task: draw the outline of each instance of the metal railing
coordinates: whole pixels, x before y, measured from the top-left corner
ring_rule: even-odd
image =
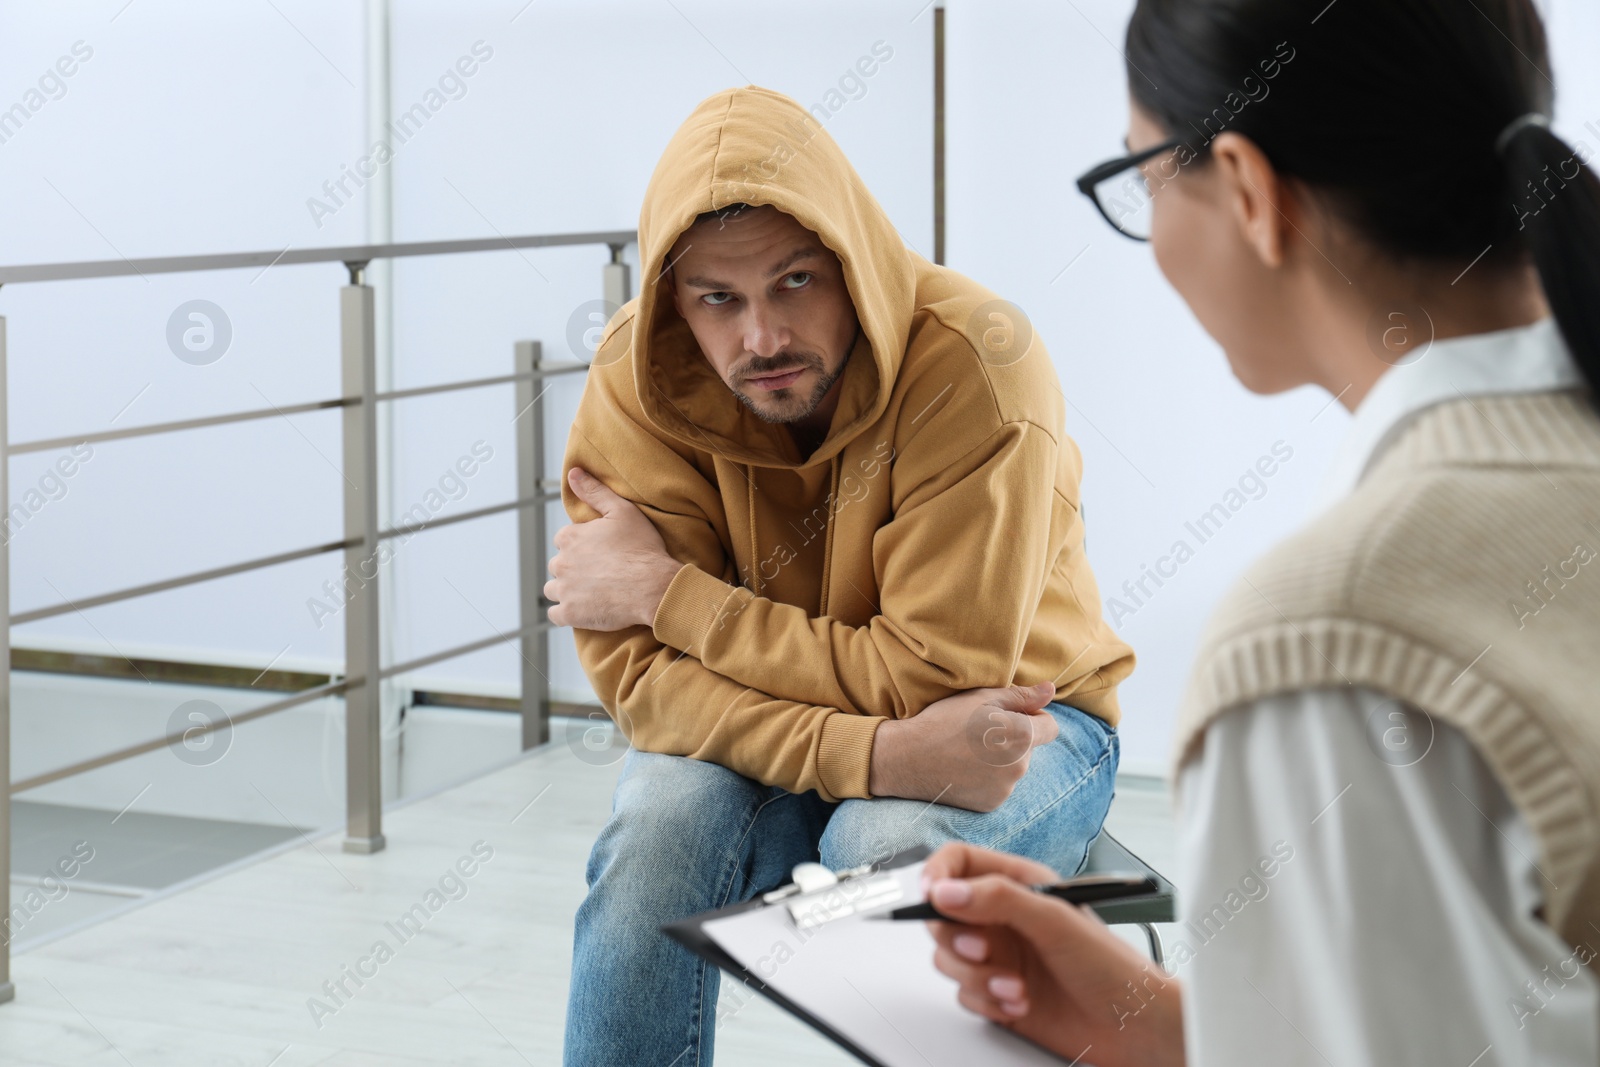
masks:
[[[545,363],[538,341],[515,341],[511,374],[382,392],[377,391],[374,290],[364,282],[365,267],[374,259],[603,243],[612,255],[602,269],[602,297],[613,308],[629,300],[629,276],[621,252],[637,238],[631,231],[601,232],[230,254],[0,267],[0,286],[8,284],[340,262],[349,270],[349,284],[340,288],[341,388],[338,398],[19,443],[10,443],[6,422],[6,320],[0,316],[0,506],[9,506],[8,463],[9,456],[324,410],[342,410],[343,538],[10,615],[10,550],[0,545],[0,606],[8,611],[6,641],[0,641],[0,934],[0,1003],[15,996],[10,976],[10,917],[11,795],[291,708],[328,696],[343,695],[346,725],[346,852],[369,853],[383,849],[379,681],[513,640],[521,643],[521,743],[524,750],[549,740],[549,625],[541,592],[545,579],[546,503],[560,498],[558,483],[545,478],[544,391],[534,389],[541,380],[588,370],[587,362]],[[364,581],[346,583],[344,677],[180,733],[152,739],[14,782],[10,779],[10,627],[342,550],[346,575],[361,575]],[[517,514],[519,627],[385,667],[381,660],[378,566],[368,580],[363,564],[376,560],[381,541],[514,510]],[[437,519],[382,528],[378,520],[379,455],[376,405],[417,397],[508,384],[515,385],[517,499]]]

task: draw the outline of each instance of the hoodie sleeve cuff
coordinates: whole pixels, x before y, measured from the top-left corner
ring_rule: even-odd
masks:
[[[823,723],[817,757],[817,774],[829,799],[835,801],[853,798],[870,799],[868,788],[871,758],[875,733],[885,719],[879,716],[870,716],[838,712],[827,717]]]
[[[733,606],[728,603],[741,591],[691,564],[684,564],[675,575],[659,603],[652,624],[653,635],[661,644],[694,655],[702,644],[707,633],[722,612]]]

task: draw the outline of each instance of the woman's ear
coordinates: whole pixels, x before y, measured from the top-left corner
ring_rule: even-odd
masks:
[[[1284,264],[1287,227],[1294,226],[1289,215],[1296,207],[1287,184],[1261,149],[1252,141],[1238,133],[1224,132],[1213,141],[1211,151],[1223,189],[1223,196],[1232,209],[1242,238],[1256,253],[1265,266],[1275,269]]]

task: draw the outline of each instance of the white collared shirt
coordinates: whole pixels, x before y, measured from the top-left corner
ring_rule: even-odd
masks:
[[[1324,505],[1339,502],[1354,489],[1374,457],[1423,411],[1442,402],[1482,395],[1538,392],[1582,387],[1584,381],[1565,346],[1554,319],[1547,318],[1527,327],[1436,341],[1414,359],[1394,367],[1380,377],[1360,403],[1335,456],[1320,494]]]
[[[1282,694],[1225,712],[1209,728],[1200,754],[1178,782],[1180,925],[1168,958],[1187,959],[1186,1030],[1190,1065],[1437,1065],[1454,1066],[1600,1064],[1600,980],[1537,915],[1547,883],[1539,869],[1537,841],[1465,734],[1439,723],[1424,757],[1397,760],[1385,734],[1410,730],[1423,720],[1369,688],[1343,687]],[[1461,397],[1570,388],[1583,382],[1551,319],[1528,327],[1438,342],[1415,362],[1387,371],[1360,404],[1330,473],[1323,501],[1331,506],[1350,492],[1379,453],[1412,418],[1435,404]]]

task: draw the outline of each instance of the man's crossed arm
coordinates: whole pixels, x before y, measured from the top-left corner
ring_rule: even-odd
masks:
[[[1054,719],[1041,711],[1054,694],[1054,684],[969,690],[934,702],[908,718],[884,718],[873,736],[868,789],[872,795],[906,797],[984,811],[1000,806],[1027,768],[1032,748],[1055,739],[1057,728]],[[568,480],[573,492],[599,516],[595,519],[566,526],[556,533],[557,554],[550,562],[545,595],[553,603],[548,616],[554,624],[605,633],[652,625],[664,594],[683,564],[673,558],[655,525],[632,503],[579,467],[572,467]]]

